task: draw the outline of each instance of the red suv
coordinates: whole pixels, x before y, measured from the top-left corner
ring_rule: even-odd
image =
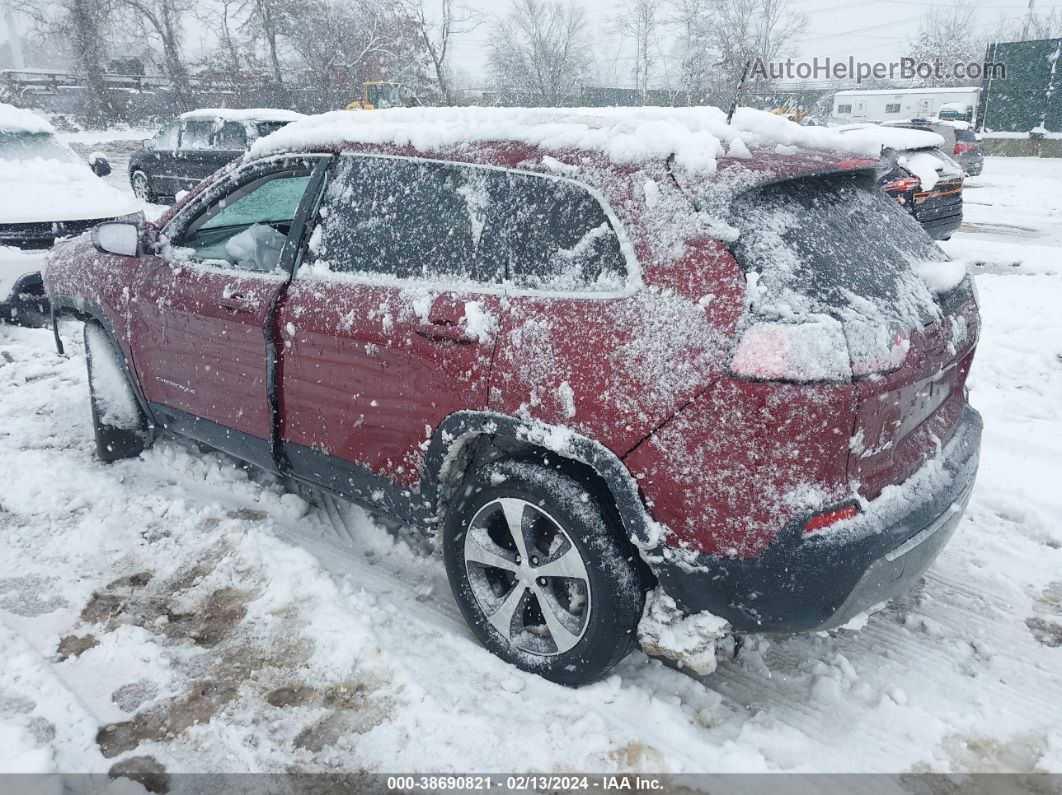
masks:
[[[107,224],[56,249],[45,276],[54,312],[84,319],[98,456],[107,461],[137,454],[160,432],[189,437],[291,479],[347,498],[440,537],[455,598],[479,639],[502,658],[560,683],[579,684],[602,676],[632,649],[647,592],[659,587],[687,614],[710,610],[740,632],[796,632],[833,627],[912,586],[951,536],[974,482],[981,426],[964,388],[980,326],[972,283],[876,185],[875,161],[764,146],[699,171],[679,157],[633,156],[628,149],[510,139],[412,145],[368,143],[382,135],[360,116],[335,133],[300,136],[297,123],[204,183],[156,224]]]

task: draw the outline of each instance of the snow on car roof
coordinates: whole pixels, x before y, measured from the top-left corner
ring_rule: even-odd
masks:
[[[238,109],[222,108],[205,108],[186,112],[180,115],[180,119],[205,119],[210,120],[219,118],[226,120],[245,122],[266,121],[280,121],[291,122],[307,118],[304,114],[285,109],[263,108]]]
[[[355,144],[408,147],[424,152],[440,152],[481,143],[515,142],[547,151],[586,151],[600,153],[616,163],[630,165],[674,157],[678,165],[692,172],[713,173],[721,156],[748,157],[748,147],[772,147],[781,154],[790,154],[789,147],[878,156],[893,134],[880,128],[844,135],[830,128],[802,126],[773,113],[740,107],[728,126],[725,112],[715,107],[675,108],[507,108],[465,107],[461,108],[408,108],[366,111],[335,111],[306,118],[257,141],[251,148],[249,157],[279,152],[340,147]],[[940,137],[928,132],[932,140],[922,146],[944,143]]]
[[[54,129],[48,121],[33,112],[4,103],[0,103],[0,131],[7,132],[46,133],[55,133]]]
[[[859,124],[837,129],[839,132],[847,137],[856,137],[862,140],[877,141],[881,149],[892,149],[898,151],[912,150],[943,146],[945,142],[944,138],[938,133],[925,129],[913,129],[908,127],[888,126],[873,124]]]

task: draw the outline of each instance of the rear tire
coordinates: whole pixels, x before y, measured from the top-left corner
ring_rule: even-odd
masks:
[[[130,383],[123,355],[108,333],[97,323],[85,323],[84,334],[92,419],[98,458],[106,463],[140,455],[150,442],[149,425]]]
[[[139,199],[147,203],[156,203],[157,196],[152,192],[148,175],[144,171],[138,170],[131,174],[130,179],[130,185],[135,196]]]
[[[444,556],[453,595],[472,630],[491,652],[520,668],[567,686],[578,686],[602,678],[633,649],[644,600],[637,554],[591,490],[561,469],[556,461],[505,459],[470,470],[450,506],[443,527]],[[510,531],[519,525],[522,541]]]

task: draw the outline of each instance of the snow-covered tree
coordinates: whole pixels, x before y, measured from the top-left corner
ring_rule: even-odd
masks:
[[[507,15],[496,22],[490,50],[490,68],[498,88],[520,91],[528,95],[533,101],[546,105],[556,105],[575,92],[587,73],[589,65],[586,18],[583,9],[572,2],[564,4],[547,0],[513,0]]]
[[[632,42],[635,49],[634,65],[632,72],[635,87],[644,97],[649,88],[650,78],[659,55],[658,32],[664,9],[664,0],[626,0],[612,21],[612,27],[621,38]]]
[[[452,0],[440,0],[430,9],[428,0],[404,0],[407,10],[413,20],[425,51],[429,58],[443,103],[447,105],[454,105],[456,101],[453,76],[449,61],[454,36],[472,32],[484,22],[484,16],[473,9],[455,4]],[[433,16],[432,10],[438,13]]]
[[[951,65],[983,60],[985,50],[985,36],[979,36],[975,22],[975,7],[962,0],[954,0],[950,5],[932,6],[922,19],[916,36],[908,45],[906,55],[920,63],[940,63],[942,67],[941,73],[929,76],[924,82],[929,85],[959,85],[969,82],[968,78],[954,78],[949,75]]]

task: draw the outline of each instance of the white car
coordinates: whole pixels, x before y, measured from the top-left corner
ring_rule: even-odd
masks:
[[[44,119],[29,111],[0,103],[0,321],[36,322],[47,309],[39,274],[44,258],[43,250],[50,248],[56,239],[79,234],[101,221],[139,212],[140,207],[134,198],[109,185],[100,178],[110,172],[110,164],[101,156],[92,157],[90,166],[56,136],[54,128]]]

